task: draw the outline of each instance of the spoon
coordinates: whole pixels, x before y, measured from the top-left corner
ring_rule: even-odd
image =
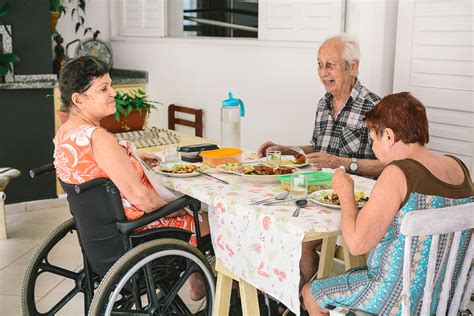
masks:
[[[294,217],[298,217],[300,209],[305,207],[308,203],[309,202],[305,199],[300,199],[295,202],[295,203],[297,207],[293,214],[291,215]]]
[[[283,200],[284,200],[288,197],[289,193],[289,192],[284,191],[286,192],[281,192],[279,193],[274,197],[261,200],[248,204],[251,205],[256,205],[264,203],[270,201],[274,199],[278,201]]]

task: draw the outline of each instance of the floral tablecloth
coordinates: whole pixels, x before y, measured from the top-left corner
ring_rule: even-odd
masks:
[[[198,199],[208,205],[212,239],[217,258],[232,272],[252,285],[276,298],[294,312],[299,315],[299,262],[301,255],[301,244],[306,233],[311,232],[324,233],[340,230],[340,210],[326,208],[312,202],[305,208],[301,209],[299,217],[291,217],[295,207],[294,202],[272,206],[257,206],[249,205],[251,202],[274,196],[283,191],[278,183],[270,184],[251,183],[237,175],[222,173],[210,168],[208,172],[230,183],[230,186],[205,176],[186,178],[176,178],[156,175],[165,186]],[[356,189],[369,193],[374,183],[373,180],[355,176]],[[246,154],[244,160],[255,160],[255,154]]]

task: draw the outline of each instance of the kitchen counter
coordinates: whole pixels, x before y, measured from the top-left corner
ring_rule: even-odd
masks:
[[[56,75],[52,74],[37,74],[35,75],[14,75],[14,82],[0,83],[0,90],[25,89],[53,89],[57,81]],[[148,72],[144,71],[120,69],[113,68],[109,71],[114,85],[140,84],[144,84],[148,83]]]

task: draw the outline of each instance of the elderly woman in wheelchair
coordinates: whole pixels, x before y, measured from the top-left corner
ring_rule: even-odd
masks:
[[[22,299],[23,310],[26,315],[56,314],[73,297],[81,291],[84,295],[84,312],[91,315],[104,314],[119,314],[210,315],[215,295],[214,275],[207,259],[212,255],[209,234],[209,226],[206,214],[200,213],[200,202],[187,196],[177,198],[164,188],[159,194],[154,190],[144,173],[141,159],[151,167],[160,164],[156,156],[149,154],[135,154],[131,143],[118,143],[115,137],[99,125],[101,119],[115,112],[115,92],[112,87],[107,65],[96,57],[86,56],[70,60],[62,69],[59,80],[62,101],[69,110],[69,120],[60,127],[55,138],[54,164],[31,171],[33,176],[55,169],[60,182],[66,194],[73,218],[56,228],[40,246],[31,260],[25,276]],[[74,288],[59,301],[45,311],[40,310],[35,302],[35,293],[39,288],[38,281],[44,273],[51,273],[74,280]],[[50,263],[48,256],[51,251],[70,232],[77,232],[83,256],[83,267],[78,271],[65,269]],[[184,287],[189,287],[190,300],[199,301],[200,308],[194,308],[194,304],[189,304]]]

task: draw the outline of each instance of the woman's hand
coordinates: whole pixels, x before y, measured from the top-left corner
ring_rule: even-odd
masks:
[[[160,163],[160,158],[154,154],[148,153],[138,153],[138,156],[151,168],[158,166]]]
[[[355,204],[354,189],[354,182],[352,178],[347,174],[343,168],[336,168],[332,181],[332,188],[338,195],[342,205],[344,203],[349,199],[352,199]]]

